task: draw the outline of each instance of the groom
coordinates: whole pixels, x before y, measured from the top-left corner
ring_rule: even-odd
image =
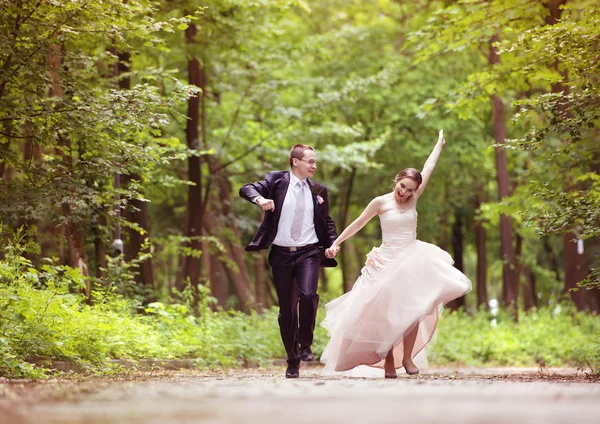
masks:
[[[282,341],[287,353],[287,363],[286,378],[299,378],[300,360],[309,361],[315,360],[311,348],[318,304],[317,286],[320,266],[336,267],[337,263],[333,258],[325,257],[324,252],[337,237],[335,224],[329,215],[327,189],[320,184],[310,180],[316,170],[317,158],[314,150],[310,145],[298,144],[291,149],[289,161],[292,171],[279,171],[269,172],[264,179],[258,182],[245,184],[240,190],[240,196],[262,208],[266,213],[256,235],[247,247],[245,251],[257,251],[272,246],[268,260],[271,267],[280,309],[278,319]]]

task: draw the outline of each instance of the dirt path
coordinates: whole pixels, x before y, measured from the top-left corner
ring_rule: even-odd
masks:
[[[64,379],[32,383],[3,380],[0,385],[0,423],[90,423],[262,423],[394,423],[398,422],[421,423],[504,423],[509,422],[546,423],[600,423],[600,384],[571,369],[564,369],[541,372],[535,369],[510,369],[440,368],[427,370],[417,377],[400,376],[397,380],[346,378],[320,378],[320,367],[304,367],[301,380],[285,380],[282,369],[266,369],[207,371],[170,371],[140,372],[117,378],[88,378],[81,380]]]

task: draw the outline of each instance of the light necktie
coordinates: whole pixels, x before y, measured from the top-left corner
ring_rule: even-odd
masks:
[[[305,201],[304,190],[305,182],[301,181],[297,184],[299,184],[300,188],[297,193],[296,200],[296,204],[292,224],[291,235],[292,239],[296,241],[300,238],[302,234],[302,230],[304,213],[304,209]]]

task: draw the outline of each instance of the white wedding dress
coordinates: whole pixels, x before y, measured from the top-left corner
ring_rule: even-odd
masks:
[[[379,215],[383,241],[381,246],[373,249],[367,256],[367,261],[351,291],[325,305],[326,317],[321,325],[327,329],[330,339],[320,359],[325,365],[322,375],[345,375],[371,377],[384,376],[383,365],[389,350],[393,348],[395,363],[400,370],[403,356],[403,336],[419,324],[417,336],[411,355],[418,366],[426,365],[425,347],[431,342],[435,334],[438,320],[444,304],[469,292],[471,288],[471,281],[453,266],[453,261],[448,253],[436,246],[416,239],[417,211],[413,208],[403,211],[394,209]]]

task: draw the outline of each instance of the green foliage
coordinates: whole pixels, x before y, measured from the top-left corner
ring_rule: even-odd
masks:
[[[18,233],[14,241],[5,246],[5,257],[0,266],[0,376],[40,378],[47,374],[50,360],[66,360],[79,363],[91,371],[108,369],[108,360],[118,358],[141,359],[195,358],[201,367],[239,366],[249,362],[267,365],[274,359],[285,357],[278,329],[276,308],[247,314],[236,311],[211,310],[210,306],[214,301],[206,287],[198,286],[200,297],[197,308],[193,308],[193,291],[189,285],[179,296],[181,304],[152,303],[147,306],[144,315],[135,314],[132,302],[111,289],[95,292],[93,305],[86,304],[84,296],[76,291],[84,285],[78,269],[47,263],[38,272],[22,254],[26,248],[24,235]],[[515,323],[508,315],[490,316],[488,312],[481,311],[472,316],[459,312],[444,314],[440,322],[437,345],[430,358],[434,364],[457,363],[467,365],[525,365],[544,364],[548,366],[577,365],[598,372],[598,335],[600,331],[600,318],[563,306],[561,310],[545,308],[520,315],[519,323]],[[325,329],[318,327],[315,334],[314,350],[318,356],[327,342]]]
[[[519,319],[516,323],[510,315],[502,312],[493,318],[488,311],[481,311],[471,316],[462,311],[443,314],[438,330],[438,336],[435,348],[428,358],[435,364],[454,363],[467,365],[528,366],[543,365],[549,367],[570,366],[589,367],[589,371],[597,372],[600,365],[598,355],[600,327],[600,319],[596,316],[577,311],[570,305],[564,304],[559,307],[552,308],[548,307],[528,312],[519,311]]]
[[[192,291],[190,286],[179,295],[183,303],[166,305],[158,302],[147,305],[146,315],[136,314],[133,302],[118,293],[114,284],[105,290],[98,290],[93,293],[93,305],[86,304],[84,295],[79,293],[85,283],[78,269],[56,265],[49,261],[37,271],[28,259],[22,256],[26,248],[24,235],[20,234],[5,246],[5,259],[0,262],[0,347],[2,354],[0,361],[0,376],[38,378],[46,374],[44,367],[50,366],[47,360],[66,360],[79,363],[89,370],[103,370],[110,359],[123,358],[156,358],[163,359],[189,357],[196,358],[200,366],[238,366],[249,360],[263,365],[272,358],[284,354],[279,338],[275,310],[267,311],[262,316],[254,312],[250,315],[235,311],[212,311],[209,306],[212,300],[207,289],[199,285],[201,298],[196,310],[192,307]]]

